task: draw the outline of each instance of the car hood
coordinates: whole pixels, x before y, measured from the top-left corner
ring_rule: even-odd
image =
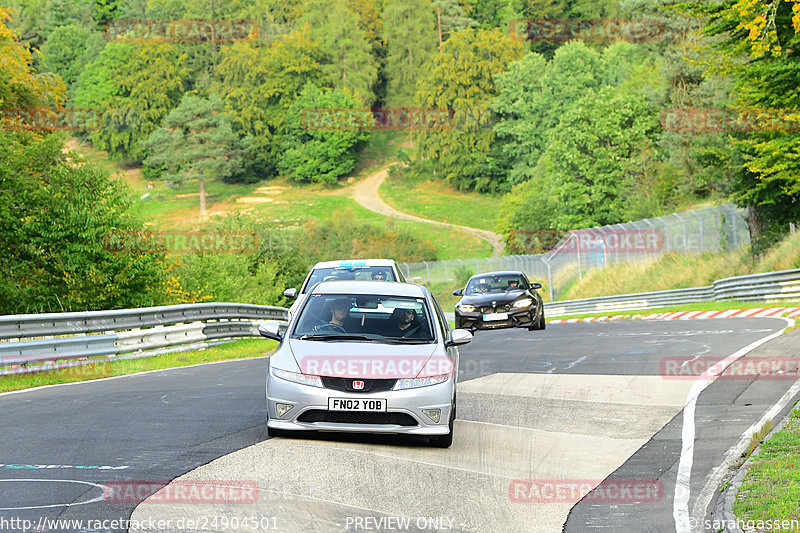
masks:
[[[346,378],[389,379],[410,378],[437,375],[452,371],[452,361],[445,355],[435,356],[437,344],[388,344],[371,342],[319,341],[288,339],[288,351],[300,371],[307,374]],[[280,361],[274,361],[278,366]]]
[[[467,295],[462,298],[459,303],[478,306],[488,306],[492,305],[492,302],[497,302],[498,305],[509,303],[525,296],[529,297],[529,293],[524,290],[516,290],[514,291]]]

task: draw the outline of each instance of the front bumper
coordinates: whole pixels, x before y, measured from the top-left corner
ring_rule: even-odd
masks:
[[[508,318],[505,320],[484,322],[482,313],[478,311],[471,313],[466,313],[455,309],[455,322],[456,328],[460,328],[474,330],[479,330],[513,328],[517,327],[524,328],[531,327],[536,325],[538,315],[536,307],[532,306],[528,308],[513,309],[507,310]]]
[[[299,384],[277,378],[270,373],[267,382],[268,427],[280,430],[353,432],[364,433],[384,433],[432,436],[448,434],[454,387],[452,376],[447,382],[427,387],[397,391],[354,393]],[[328,398],[367,399],[387,399],[387,412],[374,414],[361,412],[328,411]],[[425,409],[441,409],[439,423],[434,422],[421,411]],[[278,419],[276,410],[276,403],[289,404],[295,406]]]

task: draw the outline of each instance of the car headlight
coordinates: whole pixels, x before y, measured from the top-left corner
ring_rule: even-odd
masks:
[[[472,313],[476,311],[476,307],[474,305],[460,304],[456,307],[461,311],[467,313]]]
[[[514,308],[521,308],[528,307],[533,304],[533,300],[530,298],[526,298],[515,301],[513,305]]]
[[[308,375],[294,372],[287,371],[271,367],[270,369],[273,376],[285,380],[295,383],[317,387],[321,388],[323,387],[321,379],[319,376]]]
[[[408,378],[398,379],[396,384],[392,390],[402,390],[430,386],[440,384],[446,382],[449,378],[450,374],[442,374],[442,375],[420,378]]]

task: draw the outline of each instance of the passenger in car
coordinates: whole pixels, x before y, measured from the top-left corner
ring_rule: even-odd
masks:
[[[384,336],[398,338],[424,338],[429,335],[418,318],[414,309],[400,308],[395,308],[392,313],[387,330],[384,332]]]

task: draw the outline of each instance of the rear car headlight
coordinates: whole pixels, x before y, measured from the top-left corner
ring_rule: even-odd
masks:
[[[321,388],[323,387],[321,379],[319,376],[308,375],[304,374],[287,371],[271,367],[270,370],[273,376],[285,380],[295,383],[317,387]]]
[[[450,375],[451,374],[442,374],[442,375],[420,378],[408,378],[398,379],[393,389],[394,390],[403,390],[423,387],[435,385],[443,383],[447,381]]]
[[[533,304],[533,300],[530,298],[526,298],[515,301],[513,305],[514,308],[521,308],[528,307]]]
[[[457,307],[460,311],[468,313],[472,313],[476,311],[476,307],[473,305],[459,304]]]

